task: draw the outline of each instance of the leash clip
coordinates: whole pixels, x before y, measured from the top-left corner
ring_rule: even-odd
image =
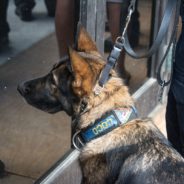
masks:
[[[163,96],[164,88],[166,85],[166,83],[164,79],[161,84],[161,87],[159,91],[158,101],[161,103],[163,102],[162,99],[163,101]]]

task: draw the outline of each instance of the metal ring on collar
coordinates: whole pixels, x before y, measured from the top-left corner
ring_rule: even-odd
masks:
[[[84,143],[81,141],[80,137],[78,135],[79,135],[80,131],[78,131],[73,135],[73,137],[72,137],[72,142],[74,147],[79,151],[81,150],[81,147],[83,147],[84,146]],[[81,147],[80,147],[81,144]],[[79,144],[78,143],[79,143]],[[80,145],[79,145],[80,144]]]

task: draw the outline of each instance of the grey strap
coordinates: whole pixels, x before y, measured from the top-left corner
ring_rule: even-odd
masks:
[[[160,28],[158,32],[157,36],[150,49],[145,53],[136,53],[132,48],[130,45],[127,34],[126,32],[125,36],[125,40],[124,47],[127,53],[134,58],[138,59],[143,58],[149,57],[155,53],[159,47],[163,39],[166,34],[167,33],[171,18],[175,9],[176,9],[178,0],[168,0],[165,10],[164,16],[161,23]]]

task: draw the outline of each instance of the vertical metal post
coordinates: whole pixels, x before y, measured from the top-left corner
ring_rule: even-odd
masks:
[[[105,14],[106,0],[81,0],[80,3],[80,20],[83,25],[96,43],[99,50],[103,55],[104,49],[104,40],[105,22]]]

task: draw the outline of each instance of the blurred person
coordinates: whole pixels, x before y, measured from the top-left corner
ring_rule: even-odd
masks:
[[[182,21],[182,29],[180,37],[177,43],[175,55],[175,61],[173,67],[173,74],[170,89],[168,94],[168,98],[166,110],[166,127],[168,139],[172,144],[175,149],[184,157],[184,54],[183,56],[184,50],[184,1],[181,1],[181,6],[180,13]]]
[[[0,160],[0,179],[5,176],[5,167],[4,163]]]
[[[68,46],[74,44],[74,40],[76,29],[76,25],[78,21],[79,17],[79,1],[75,0],[58,0],[56,6],[55,24],[56,30],[56,35],[59,49],[59,53],[60,57],[62,57],[68,54]]]
[[[7,18],[7,17],[8,2],[10,1],[7,0],[0,0],[0,49],[4,48],[8,43],[9,41],[8,34],[10,30],[9,23],[8,25]]]
[[[17,16],[19,16],[21,20],[26,21],[32,21],[34,19],[32,14],[32,10],[34,7],[36,3],[35,4],[35,0],[14,0],[15,2],[16,8],[15,12]],[[48,16],[53,17],[55,16],[55,10],[56,4],[56,0],[44,0],[45,2],[46,7],[48,12]]]

